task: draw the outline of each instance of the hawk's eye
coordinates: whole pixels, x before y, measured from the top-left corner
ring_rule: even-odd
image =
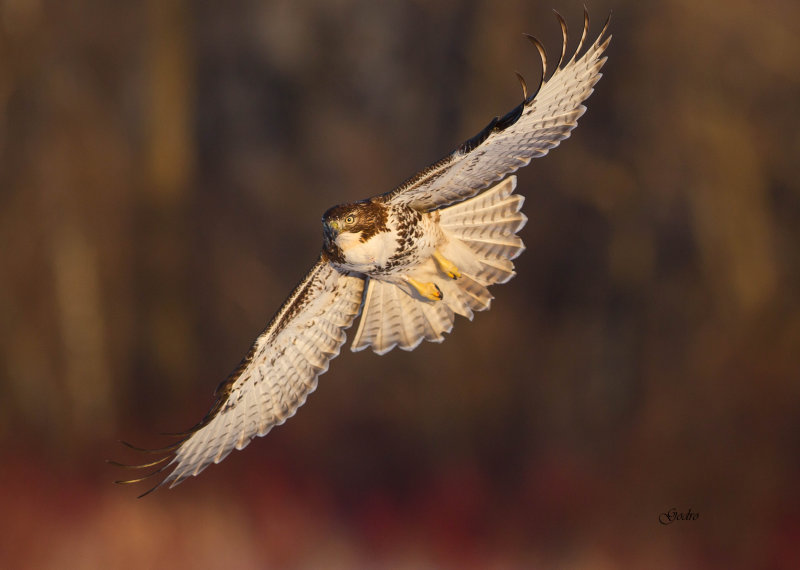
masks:
[[[353,224],[355,221],[355,219],[353,215],[348,215],[345,219],[345,223],[349,225],[349,224]]]

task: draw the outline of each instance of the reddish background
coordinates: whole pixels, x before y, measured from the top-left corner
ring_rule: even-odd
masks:
[[[103,460],[138,461],[117,439],[152,447],[170,443],[158,432],[185,430],[209,408],[213,389],[245,353],[250,343],[315,257],[321,241],[319,217],[330,205],[383,192],[456,146],[520,100],[514,69],[535,83],[538,56],[519,34],[534,33],[557,56],[560,30],[548,4],[526,1],[339,1],[128,2],[0,0],[0,364],[0,565],[4,568],[551,568],[800,568],[800,492],[800,187],[796,171],[800,147],[800,46],[795,29],[800,10],[796,2],[594,2],[591,38],[613,7],[611,58],[578,130],[563,146],[519,174],[529,222],[521,234],[529,249],[517,260],[518,278],[494,289],[494,307],[468,323],[461,318],[447,342],[383,356],[345,351],[295,418],[189,483],[136,500],[145,487],[116,487],[111,481],[126,476]],[[672,508],[699,513],[697,520],[660,525],[658,515]],[[582,4],[555,2],[577,34]]]

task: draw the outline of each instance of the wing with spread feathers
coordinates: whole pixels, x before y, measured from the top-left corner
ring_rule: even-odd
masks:
[[[234,449],[244,449],[254,437],[266,435],[273,426],[282,424],[305,402],[307,395],[316,388],[318,376],[326,371],[330,360],[337,356],[346,337],[345,332],[359,312],[364,282],[363,276],[339,272],[322,256],[289,297],[238,367],[216,390],[216,402],[206,417],[175,445],[157,451],[167,455],[154,462],[130,467],[141,468],[162,466],[148,476],[119,482],[132,483],[168,471],[165,478],[145,494],[163,485],[175,486],[188,477],[197,475],[212,463],[219,463]]]
[[[566,139],[585,110],[582,103],[592,92],[606,58],[602,55],[608,46],[607,23],[596,40],[580,55],[589,28],[585,15],[583,34],[575,54],[564,64],[568,30],[562,17],[556,14],[561,25],[563,40],[561,56],[553,74],[546,81],[547,67],[544,47],[531,37],[541,56],[543,68],[539,91],[529,96],[523,78],[523,102],[504,117],[494,119],[483,131],[459,147],[456,151],[379,198],[390,203],[408,205],[422,211],[439,210],[441,229],[449,237],[443,253],[464,271],[458,281],[442,281],[440,289],[445,292],[445,303],[438,303],[432,308],[414,305],[395,285],[370,280],[361,324],[355,336],[354,350],[371,346],[381,355],[396,345],[410,351],[423,339],[438,341],[452,328],[453,313],[471,317],[474,311],[488,309],[491,298],[486,286],[507,281],[514,275],[512,261],[524,248],[516,233],[526,222],[520,210],[522,198],[513,194],[515,179],[507,176]],[[263,436],[274,426],[283,423],[301,406],[345,341],[345,331],[361,310],[365,276],[337,271],[323,255],[292,293],[234,373],[217,388],[215,404],[205,418],[174,445],[154,451],[165,455],[152,463],[127,467],[156,469],[147,476],[119,482],[133,483],[161,473],[166,476],[144,495],[165,484],[172,487],[226,457],[234,449],[243,449],[255,436]],[[431,258],[418,270],[434,280],[439,273]]]
[[[601,77],[600,70],[607,58],[603,56],[612,36],[606,36],[608,21],[597,38],[583,55],[579,56],[588,32],[589,18],[584,12],[584,27],[580,43],[573,56],[564,64],[564,57],[567,41],[567,28],[564,19],[556,12],[562,31],[563,42],[560,59],[553,74],[546,80],[547,60],[545,51],[541,43],[531,36],[526,36],[537,48],[542,59],[542,79],[537,93],[528,95],[524,80],[520,77],[523,88],[523,102],[503,117],[494,119],[477,135],[464,143],[453,153],[422,171],[392,191],[381,196],[387,202],[407,204],[421,211],[434,210],[471,197],[527,164],[534,158],[543,156],[570,135],[586,108],[582,103],[591,95],[594,86]]]

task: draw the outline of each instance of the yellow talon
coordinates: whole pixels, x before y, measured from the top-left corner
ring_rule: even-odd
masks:
[[[437,250],[433,254],[434,259],[435,259],[442,271],[446,273],[446,275],[452,279],[456,279],[461,277],[461,273],[457,266],[447,259]]]
[[[409,277],[405,280],[423,297],[433,301],[439,301],[443,299],[443,294],[437,285],[432,282],[421,282]]]

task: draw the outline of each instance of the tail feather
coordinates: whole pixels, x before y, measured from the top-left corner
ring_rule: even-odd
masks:
[[[458,230],[466,225],[495,223],[506,218],[524,217],[519,211],[524,201],[524,197],[520,195],[511,195],[500,200],[489,202],[483,204],[469,205],[470,206],[451,213],[450,208],[439,210],[441,216],[440,225],[453,230]],[[480,194],[477,198],[482,198]]]
[[[435,304],[418,304],[417,306],[422,314],[427,325],[426,331],[430,331],[425,337],[426,341],[441,343],[444,339],[444,333],[450,333],[453,327],[454,314],[448,305],[440,303]]]
[[[461,203],[440,210],[440,226],[451,239],[455,239],[467,244],[481,262],[515,259],[525,249],[521,239],[515,235],[527,222],[527,218],[520,210],[524,201],[524,197],[512,193],[516,187],[516,176],[511,176],[489,190]],[[513,274],[513,263],[510,268],[504,267],[504,281],[488,281],[491,283],[507,281]]]
[[[411,295],[393,283],[369,279],[359,326],[353,338],[351,350],[358,351],[370,347],[378,354],[385,354],[396,346],[404,350],[413,350],[424,340],[439,342],[444,340],[443,334],[453,329],[453,313],[448,306],[442,306],[438,303],[421,301]]]
[[[460,223],[460,225],[441,225],[446,232],[458,237],[475,238],[479,239],[483,237],[495,237],[513,235],[523,227],[528,218],[518,211],[516,214],[500,219],[476,219],[473,217],[466,221]],[[463,213],[460,217],[466,217]]]
[[[481,269],[473,275],[480,282],[487,284],[499,284],[506,283],[516,275],[513,262],[508,259],[481,259]]]
[[[443,214],[453,215],[465,212],[469,212],[490,207],[511,196],[516,186],[516,176],[510,176],[499,183],[474,197],[439,210]]]
[[[461,239],[470,246],[478,255],[484,259],[508,259],[512,260],[519,256],[525,248],[521,239],[516,236],[508,236],[510,237],[486,238],[477,239],[466,238]]]
[[[439,247],[441,254],[457,266],[462,274],[458,279],[451,279],[443,273],[431,258],[408,275],[419,281],[436,283],[443,295],[443,299],[434,301],[422,297],[406,283],[397,283],[369,278],[366,285],[361,318],[350,349],[357,351],[369,347],[379,354],[384,354],[396,346],[411,351],[423,340],[442,342],[445,333],[452,331],[455,313],[471,320],[475,312],[489,309],[493,298],[486,286],[509,281],[515,274],[513,261],[526,247],[516,234],[526,223],[527,217],[520,211],[525,198],[512,193],[516,186],[516,176],[511,176],[483,193],[463,202],[438,210],[440,226],[447,240]]]
[[[437,303],[443,303],[449,306],[453,313],[460,315],[470,320],[473,320],[473,310],[470,297],[463,291],[459,283],[454,280],[447,280],[441,279],[437,283],[444,296],[443,301],[437,301]]]
[[[487,288],[482,284],[468,275],[464,274],[460,280],[459,287],[470,299],[470,305],[475,311],[489,310],[493,297]]]

